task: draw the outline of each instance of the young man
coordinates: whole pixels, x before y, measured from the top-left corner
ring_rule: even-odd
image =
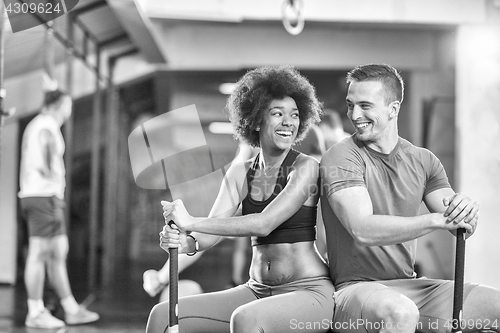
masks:
[[[57,328],[65,326],[65,322],[51,315],[44,305],[43,298],[43,293],[46,270],[51,282],[61,300],[61,304],[65,312],[65,320],[67,324],[80,324],[92,322],[99,319],[99,315],[86,309],[77,303],[71,291],[66,266],[66,260],[69,246],[65,228],[64,213],[65,168],[63,158],[65,147],[63,138],[60,128],[71,115],[72,105],[71,97],[58,90],[46,92],[43,109],[28,125],[23,133],[20,178],[20,189],[19,196],[23,215],[28,224],[29,240],[29,248],[24,275],[28,298],[28,313],[25,323],[27,327],[42,328]]]
[[[333,326],[336,331],[384,332],[449,331],[452,324],[453,281],[416,279],[414,269],[417,238],[438,229],[454,232],[459,228],[465,228],[469,238],[477,227],[479,204],[466,195],[454,192],[450,186],[444,169],[440,162],[430,151],[415,146],[398,135],[398,116],[404,93],[404,82],[392,66],[372,64],[358,67],[347,74],[348,91],[346,99],[349,117],[356,130],[355,135],[329,149],[322,159],[320,171],[324,188],[322,195],[322,208],[327,237],[331,276],[336,288]],[[499,331],[500,319],[500,291],[485,286],[466,284],[464,288],[464,305],[463,318],[467,326],[464,331],[487,329]],[[431,213],[418,216],[422,200]]]

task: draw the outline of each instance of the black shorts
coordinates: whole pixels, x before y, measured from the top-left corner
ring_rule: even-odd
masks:
[[[21,206],[21,212],[28,225],[28,232],[30,237],[40,237],[49,238],[66,233],[65,212],[65,201],[53,196],[51,197],[33,197],[21,198],[20,202]]]

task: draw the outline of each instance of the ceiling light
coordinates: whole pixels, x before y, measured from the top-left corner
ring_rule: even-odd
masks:
[[[236,83],[223,83],[219,85],[219,92],[222,94],[228,95],[232,93],[236,86]]]
[[[229,122],[213,122],[209,124],[208,128],[211,133],[218,134],[233,134],[233,127],[231,123]]]

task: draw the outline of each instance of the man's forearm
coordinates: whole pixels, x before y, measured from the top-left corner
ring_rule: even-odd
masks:
[[[358,244],[365,246],[378,246],[398,244],[418,238],[435,230],[439,229],[437,221],[441,214],[434,214],[430,213],[413,217],[404,217],[384,215],[373,215],[366,217],[361,221],[353,224],[355,227],[351,228],[351,234],[355,239]]]

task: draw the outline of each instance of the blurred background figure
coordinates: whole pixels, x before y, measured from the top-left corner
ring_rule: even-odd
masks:
[[[294,150],[295,149],[305,154],[313,157],[320,161],[322,156],[326,150],[325,142],[325,138],[322,130],[319,125],[313,124],[310,129],[306,136],[301,142],[294,146]]]
[[[66,120],[70,118],[72,110],[72,100],[70,96],[57,88],[57,83],[45,75],[44,86],[46,92],[43,106],[39,114],[29,123],[24,132],[22,140],[21,156],[20,187],[19,196],[23,216],[28,225],[29,239],[29,245],[24,276],[28,299],[28,314],[25,321],[26,326],[37,328],[59,328],[69,324],[80,324],[93,322],[99,319],[99,315],[86,309],[77,303],[72,293],[67,272],[66,261],[69,248],[64,211],[65,172],[64,158],[65,144],[60,128]],[[43,296],[46,272],[61,301],[65,314],[65,322],[53,316],[44,305]]]
[[[326,137],[324,136],[324,132],[318,124],[312,124],[306,137],[293,148],[320,161],[327,148],[326,143]],[[316,230],[317,236],[315,243],[317,249],[322,258],[327,261],[326,236],[322,217],[320,204],[318,206]],[[323,119],[325,115],[324,113],[322,119]],[[323,122],[323,120],[319,123]]]
[[[242,284],[248,280],[249,276],[248,271],[250,264],[250,260],[252,252],[251,247],[250,238],[246,237],[235,237],[233,246],[232,261],[232,269],[231,280],[227,287],[230,288]],[[233,161],[233,163],[242,163],[254,157],[258,153],[259,149],[251,146],[245,142],[240,140],[237,152]],[[237,215],[241,215],[241,206],[238,211]]]
[[[333,144],[337,143],[350,136],[351,135],[344,130],[342,119],[339,113],[332,109],[324,109],[324,114],[320,123],[319,126],[321,129],[325,140],[326,148],[328,150]]]
[[[170,272],[168,259],[160,270],[150,269],[143,273],[143,289],[152,297],[154,297],[160,293],[159,301],[160,303],[169,299],[169,277]],[[203,293],[203,290],[199,283],[192,280],[184,279],[178,281],[178,295],[181,297]],[[201,257],[201,252],[199,256],[179,256],[178,265],[179,274]]]

